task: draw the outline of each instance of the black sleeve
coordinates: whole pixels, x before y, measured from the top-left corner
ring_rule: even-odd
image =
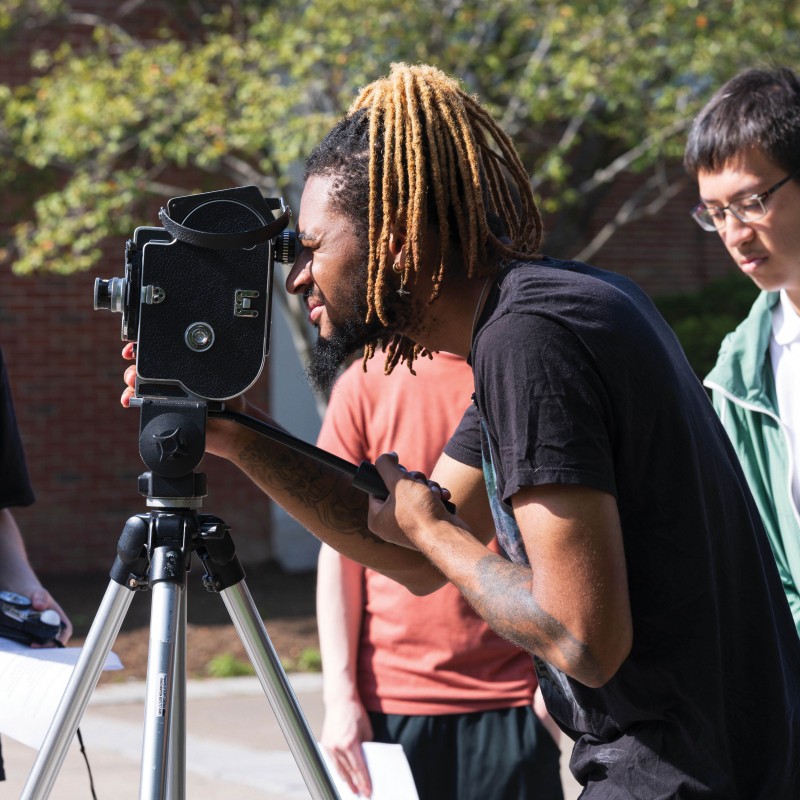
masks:
[[[487,424],[497,478],[498,494],[506,502],[523,487],[550,483],[584,485],[616,494],[612,445],[614,433],[612,402],[606,387],[615,380],[613,375],[600,375],[590,344],[581,339],[559,320],[535,314],[508,313],[493,321],[482,330],[475,349],[475,382],[478,407]]]
[[[444,453],[455,460],[466,465],[481,468],[482,466],[479,419],[476,407],[473,402],[467,409],[461,421],[444,449]]]
[[[30,484],[24,452],[17,424],[6,370],[1,351],[0,352],[0,508],[29,505],[34,502],[34,495]]]

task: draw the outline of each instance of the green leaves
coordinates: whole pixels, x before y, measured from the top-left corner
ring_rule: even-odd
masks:
[[[79,172],[62,189],[41,195],[34,204],[32,217],[17,223],[14,232],[16,247],[16,268],[21,275],[43,269],[61,274],[92,267],[100,259],[102,242],[110,235],[129,236],[136,224],[133,215],[137,207],[136,200],[141,191],[142,182],[136,172],[127,175],[120,181],[113,179],[98,180],[88,172]]]
[[[800,63],[798,2],[725,0],[711,7],[693,0],[580,0],[567,4],[553,0],[498,0],[490,5],[478,0],[371,0],[337,0],[207,3],[199,1],[167,16],[149,39],[138,39],[126,31],[126,19],[93,20],[92,38],[85,47],[33,53],[33,79],[15,88],[0,85],[0,184],[25,192],[6,253],[18,271],[85,269],[92,265],[104,237],[130,233],[132,226],[154,222],[138,216],[145,200],[248,182],[297,201],[299,164],[338,116],[345,112],[359,87],[387,72],[392,61],[428,61],[455,75],[493,111],[515,140],[547,212],[559,218],[547,248],[568,256],[582,243],[580,222],[609,184],[625,169],[653,175],[682,154],[686,123],[720,83],[742,67],[760,63],[762,53],[780,53],[784,64]],[[0,0],[0,32],[23,37],[30,28],[71,19],[69,4],[51,0]]]
[[[0,40],[7,40],[20,30],[29,30],[34,27],[44,24],[65,13],[67,8],[66,4],[60,0],[1,0],[0,5]]]

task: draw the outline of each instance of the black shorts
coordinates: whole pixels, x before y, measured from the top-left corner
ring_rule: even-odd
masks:
[[[563,800],[559,763],[560,750],[530,706],[462,714],[419,716],[390,715],[370,711],[375,742],[401,743],[409,762],[420,800]]]

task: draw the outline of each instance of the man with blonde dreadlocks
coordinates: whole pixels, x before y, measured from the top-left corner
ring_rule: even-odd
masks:
[[[442,350],[467,356],[474,371],[475,399],[434,470],[433,481],[400,466],[396,454],[380,455],[376,463],[390,493],[386,501],[366,498],[330,469],[230,422],[209,424],[208,448],[233,462],[321,539],[344,554],[402,583],[415,593],[428,593],[449,579],[496,631],[532,653],[549,712],[575,743],[569,766],[589,798],[800,798],[800,644],[758,513],[724,431],[672,333],[645,294],[623,276],[539,255],[541,224],[527,176],[510,141],[479,103],[433,67],[395,65],[388,77],[365,87],[348,114],[310,155],[297,229],[300,251],[286,286],[303,295],[320,339],[310,369],[316,381],[329,380],[342,356],[365,347],[365,362],[383,348],[388,370]],[[406,411],[425,425],[425,396]],[[496,534],[505,556],[494,554],[486,545]],[[454,499],[458,514],[449,514],[441,499]]]

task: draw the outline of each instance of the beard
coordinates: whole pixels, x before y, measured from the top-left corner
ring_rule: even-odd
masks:
[[[348,288],[350,300],[349,314],[343,322],[332,325],[333,329],[328,337],[320,336],[311,351],[306,368],[307,377],[315,390],[324,396],[328,396],[333,385],[340,373],[342,365],[354,354],[369,344],[380,341],[390,334],[378,320],[366,324],[367,310],[367,302],[365,293],[368,265],[366,259],[354,271],[354,276]]]
[[[313,387],[320,393],[327,396],[340,373],[342,365],[347,361],[349,357],[369,344],[381,340],[386,332],[382,325],[366,324],[362,315],[335,328],[328,338],[319,337],[310,354],[306,369],[307,376]]]
[[[327,397],[341,370],[343,364],[354,354],[372,344],[379,345],[388,343],[397,332],[416,320],[418,316],[407,301],[398,299],[394,292],[390,293],[384,305],[384,311],[388,318],[388,325],[374,319],[370,323],[365,322],[368,311],[365,289],[368,276],[368,264],[365,258],[353,273],[353,277],[348,288],[350,311],[345,320],[337,324],[332,324],[332,331],[328,337],[319,337],[310,353],[306,367],[307,377],[316,391]]]

